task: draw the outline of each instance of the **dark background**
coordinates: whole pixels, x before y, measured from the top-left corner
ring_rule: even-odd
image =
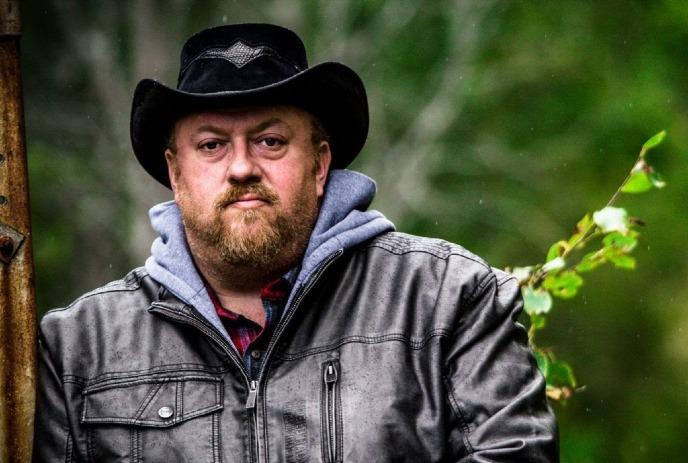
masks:
[[[560,421],[563,462],[684,462],[688,448],[688,379],[687,242],[688,50],[688,3],[681,1],[350,1],[285,0],[263,1],[121,1],[31,0],[23,2],[23,70],[39,312],[66,304],[85,291],[117,278],[145,261],[153,235],[145,212],[155,203],[170,198],[170,193],[157,185],[136,164],[129,144],[128,127],[132,90],[140,78],[151,77],[175,84],[179,49],[187,36],[201,28],[230,22],[270,21],[295,29],[305,40],[311,63],[340,60],[357,70],[367,85],[371,110],[371,135],[362,154],[352,167],[377,179],[380,194],[373,205],[394,220],[401,231],[439,237],[458,242],[498,267],[542,262],[550,244],[569,235],[575,222],[587,211],[600,210],[631,168],[642,142],[661,129],[669,131],[668,141],[651,154],[651,161],[669,182],[664,190],[624,199],[620,205],[646,221],[637,251],[638,268],[633,272],[605,268],[589,276],[577,299],[557,302],[539,342],[572,364],[579,382],[586,387],[564,406],[554,405]]]

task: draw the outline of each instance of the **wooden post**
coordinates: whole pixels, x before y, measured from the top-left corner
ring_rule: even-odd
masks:
[[[22,100],[19,47],[20,29],[19,0],[0,0],[0,462],[31,462],[33,434],[33,416],[35,404],[36,313],[33,280],[32,244],[29,209],[27,167]]]

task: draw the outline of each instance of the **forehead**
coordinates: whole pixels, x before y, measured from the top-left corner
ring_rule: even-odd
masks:
[[[206,125],[250,130],[266,123],[275,124],[284,124],[292,129],[307,128],[313,116],[309,112],[294,106],[280,106],[236,107],[231,107],[188,114],[176,121],[174,128],[176,133],[189,130],[193,131]]]

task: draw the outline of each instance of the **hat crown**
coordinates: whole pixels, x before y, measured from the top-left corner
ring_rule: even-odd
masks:
[[[307,68],[308,64],[304,45],[298,36],[290,30],[279,26],[267,24],[240,24],[221,26],[204,30],[193,36],[186,42],[181,52],[180,67],[177,89],[197,93],[210,93],[245,90],[262,87],[288,78]]]

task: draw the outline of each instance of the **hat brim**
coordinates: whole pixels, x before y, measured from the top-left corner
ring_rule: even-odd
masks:
[[[233,91],[203,94],[191,93],[168,87],[158,81],[147,79],[140,81],[134,93],[131,117],[130,132],[133,149],[137,158],[146,171],[163,185],[171,188],[164,153],[170,129],[177,120],[187,114],[229,107],[276,105],[292,105],[305,109],[318,117],[328,132],[333,157],[332,168],[344,168],[355,158],[362,148],[367,137],[369,120],[367,98],[362,81],[354,71],[341,63],[327,62],[309,68],[286,79],[270,85],[243,91]]]

